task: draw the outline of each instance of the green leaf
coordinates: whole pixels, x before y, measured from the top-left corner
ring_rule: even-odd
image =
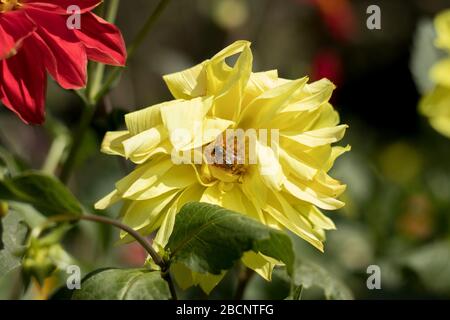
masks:
[[[0,250],[0,278],[21,265],[22,257],[25,251],[25,246],[23,245],[26,239],[28,232],[28,228],[20,214],[11,211],[6,217],[2,219],[2,250]]]
[[[161,278],[161,273],[158,271],[151,271],[144,269],[108,269],[93,272],[82,281],[80,290],[75,290],[71,299],[78,300],[166,300],[171,299],[170,291],[167,282]]]
[[[82,215],[83,210],[79,202],[65,186],[59,181],[53,177],[35,172],[27,172],[11,178],[6,178],[0,181],[0,200],[15,201],[30,204],[46,216],[62,214],[68,214],[78,216]]]
[[[294,256],[291,240],[285,233],[268,227],[244,215],[210,204],[193,202],[185,205],[177,215],[173,232],[166,247],[170,255],[171,263],[181,263],[196,272],[202,273],[219,274],[224,270],[230,269],[236,261],[240,259],[245,252],[250,251],[259,252],[265,255],[276,259],[285,263],[288,271],[292,271]]]
[[[351,300],[354,298],[349,288],[336,277],[321,266],[310,262],[298,262],[296,265],[294,274],[292,278],[290,278],[285,274],[280,276],[286,281],[291,281],[294,288],[302,287],[304,289],[309,289],[312,287],[318,287],[322,289],[326,298],[334,300]]]
[[[16,212],[21,215],[24,221],[31,229],[36,228],[41,226],[45,223],[46,219],[47,218],[40,213],[32,206],[28,204],[17,202],[9,202],[8,206],[10,211]]]
[[[14,174],[20,170],[21,168],[17,163],[16,159],[14,159],[14,157],[11,153],[1,146],[0,147],[0,180],[4,174]]]

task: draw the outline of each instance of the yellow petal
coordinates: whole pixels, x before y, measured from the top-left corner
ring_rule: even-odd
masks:
[[[331,104],[327,102],[323,104],[319,110],[316,111],[320,114],[316,121],[312,125],[310,130],[315,130],[323,128],[332,127],[336,126],[339,124],[340,120],[339,113],[335,110]]]
[[[206,94],[206,73],[205,66],[208,61],[204,61],[204,62],[186,70],[178,72],[163,76],[165,82],[175,99],[184,99],[188,100],[196,97],[205,96]]]
[[[329,195],[331,197],[338,197],[346,190],[346,186],[339,181],[331,177],[323,171],[319,171],[315,177],[311,186],[315,191],[325,195]]]
[[[321,83],[317,82],[309,85],[305,85],[304,90],[302,91],[297,91],[298,96],[292,97],[292,101],[281,109],[279,112],[287,113],[289,112],[293,112],[295,113],[303,111],[308,111],[312,110],[321,106],[329,100],[335,87],[331,82],[327,81],[322,81]],[[303,91],[308,92],[307,96]]]
[[[211,291],[216,287],[226,274],[226,271],[223,271],[220,275],[208,274],[210,273],[204,274],[198,273],[194,273],[194,278],[201,288],[206,294],[210,294]]]
[[[210,273],[203,274],[195,272],[180,263],[176,263],[171,266],[171,272],[173,273],[175,280],[181,289],[185,290],[193,286],[199,285],[206,294],[210,293],[224,277],[226,273],[225,271],[218,275],[208,274]]]
[[[297,204],[293,207],[312,223],[313,227],[328,230],[335,230],[336,228],[334,222],[329,218],[324,215],[318,208],[313,205],[305,203]]]
[[[246,41],[237,41],[222,50],[218,53],[208,62],[206,66],[207,70],[207,95],[217,95],[224,85],[229,79],[230,74],[233,72],[233,68],[227,64],[226,59],[232,56],[241,52],[246,48],[250,48],[250,42]]]
[[[251,166],[246,173],[243,179],[242,187],[247,196],[252,199],[261,207],[265,204],[267,198],[268,188],[263,181],[258,169],[256,166]]]
[[[445,136],[450,137],[450,127],[447,125],[450,121],[450,89],[446,87],[442,86],[437,86],[434,90],[423,98],[420,103],[419,107],[421,112],[425,115],[429,117],[430,124],[438,131]]]
[[[185,290],[196,284],[194,280],[193,272],[183,264],[179,263],[173,263],[170,268],[175,280],[182,290]]]
[[[450,58],[447,58],[435,64],[432,68],[430,74],[432,81],[440,85],[445,86],[450,90]]]
[[[450,10],[445,10],[436,17],[435,22],[435,26],[438,37],[436,40],[436,45],[437,47],[446,49],[450,51]]]
[[[160,107],[161,112],[161,116],[164,124],[169,133],[169,138],[175,149],[180,150],[184,147],[192,142],[198,135],[202,133],[204,117],[211,107],[213,102],[212,98],[196,98],[191,100],[185,101],[180,100],[173,104]]]
[[[296,142],[306,146],[312,147],[316,147],[329,144],[334,143],[342,139],[348,126],[346,125],[338,125],[340,126],[326,128],[305,132],[300,134],[296,134],[291,132],[282,132],[281,135]]]
[[[108,132],[106,133],[101,146],[101,152],[112,155],[117,155],[124,156],[125,152],[122,142],[131,137],[128,131],[116,131],[114,132]]]
[[[158,181],[159,177],[169,170],[173,165],[170,158],[165,157],[160,159],[155,159],[150,162],[137,166],[131,173],[116,183],[116,187],[119,192],[123,197],[131,199],[135,195],[150,188],[154,184]]]
[[[136,135],[142,132],[162,124],[162,121],[160,113],[160,108],[164,106],[176,104],[178,103],[178,100],[174,100],[172,101],[166,102],[145,108],[125,115],[125,122],[128,129],[131,135]]]
[[[136,135],[130,138],[123,141],[123,145],[124,153],[125,157],[129,159],[135,163],[140,164],[148,160],[153,154],[154,149],[167,137],[167,132],[161,124],[159,126],[143,131]]]
[[[214,64],[221,63],[225,61],[225,59],[243,51],[246,48],[250,47],[251,43],[251,42],[244,40],[240,40],[236,41],[230,45],[223,49],[211,58],[211,63]]]
[[[257,273],[267,281],[272,281],[272,274],[273,270],[276,265],[283,265],[282,263],[274,259],[264,255],[260,253],[256,253],[251,251],[244,253],[242,259],[243,264]]]
[[[285,180],[284,185],[284,189],[290,194],[298,199],[311,203],[323,209],[328,210],[335,210],[340,208],[344,206],[344,203],[340,201],[329,195],[321,193],[314,189],[309,185],[303,183],[298,179],[292,176],[291,176]]]
[[[243,109],[247,105],[254,99],[264,92],[276,86],[277,86],[278,73],[277,70],[270,70],[270,71],[251,73],[249,80],[245,89],[244,96],[242,103]]]
[[[237,120],[240,114],[242,102],[244,94],[244,90],[247,85],[252,69],[252,54],[250,49],[247,45],[243,50],[231,72],[227,76],[229,77],[223,82],[222,86],[215,95],[214,105],[212,111],[212,116],[233,121]],[[207,70],[210,71],[214,64],[209,65]]]
[[[220,182],[211,187],[206,188],[199,202],[204,202],[214,204],[225,208],[231,210],[244,214],[247,212],[246,207],[243,202],[248,199],[245,199],[241,190],[237,184],[233,183],[228,183]]]
[[[302,160],[303,159],[298,158],[293,154],[289,154],[284,148],[280,148],[280,160],[283,166],[283,170],[288,171],[293,174],[300,178],[308,180],[312,180],[317,173],[318,169],[310,165]]]
[[[123,214],[122,222],[135,230],[140,230],[145,228],[146,233],[143,235],[147,235],[160,226],[157,223],[160,217],[163,213],[164,208],[178,195],[178,191],[172,191],[155,198],[149,200],[139,201],[132,201]],[[122,239],[129,234],[123,231],[119,234]]]
[[[203,121],[202,125],[193,135],[192,142],[180,148],[181,151],[188,150],[198,148],[202,146],[206,145],[212,142],[226,130],[234,125],[234,122],[232,121],[221,119],[215,118],[217,119],[210,119],[208,118]]]
[[[334,84],[328,79],[324,78],[317,81],[311,83],[307,85],[304,89],[305,93],[301,93],[301,95],[305,94],[309,95],[313,95],[317,93],[325,91],[327,93],[330,89],[333,90],[336,88]]]
[[[193,168],[189,165],[176,165],[173,166],[163,174],[157,178],[157,180],[149,187],[138,194],[134,194],[131,198],[135,200],[144,200],[149,199],[160,196],[162,194],[175,190],[180,190],[197,183],[197,177]]]
[[[239,128],[264,128],[276,115],[280,113],[280,110],[290,102],[294,93],[302,88],[307,83],[308,79],[304,78],[288,82],[284,84],[264,92],[251,102],[243,111],[240,117],[238,124]]]
[[[168,209],[162,222],[161,226],[156,235],[154,242],[158,245],[164,247],[167,243],[169,239],[173,229],[176,215],[184,204],[188,203],[186,202],[198,201],[203,193],[204,187],[197,184],[185,189],[174,201]]]
[[[251,214],[254,218],[260,221],[264,224],[268,223],[264,214],[262,210],[266,203],[269,190],[262,180],[257,168],[253,167],[254,168],[250,168],[244,177],[241,187],[243,192],[249,201],[247,205],[248,207],[247,212]],[[251,206],[249,205],[251,200]]]
[[[267,186],[274,190],[281,190],[285,177],[282,169],[280,164],[278,160],[277,148],[273,148],[266,146],[258,141],[256,144],[257,160],[259,172],[263,181],[264,181]]]
[[[438,117],[431,119],[430,118],[430,123],[433,128],[441,133],[447,137],[450,138],[450,116],[446,116],[448,117]]]
[[[422,99],[419,107],[421,112],[425,115],[429,117],[433,117],[450,116],[450,108],[447,107],[450,105],[450,90],[443,86],[436,86],[436,88]]]
[[[339,122],[339,116],[329,102],[328,102],[335,88],[334,84],[326,79],[321,80],[310,84],[306,84],[291,94],[287,102],[275,109],[275,114],[267,119],[264,125],[273,128],[278,128],[284,131],[292,131],[298,133],[326,127],[336,126]]]
[[[336,146],[332,147],[331,154],[327,161],[326,165],[323,168],[324,171],[327,172],[332,168],[337,158],[338,158],[343,154],[350,151],[352,146],[348,145],[346,147]]]
[[[283,195],[277,193],[273,193],[264,209],[266,211],[275,219],[282,225],[305,240],[310,243],[314,246],[321,251],[323,251],[323,245],[320,239],[316,235],[311,224],[284,199]]]
[[[95,204],[95,209],[99,210],[103,210],[107,208],[121,200],[122,200],[121,196],[120,195],[117,191],[116,189],[109,194],[100,200]]]

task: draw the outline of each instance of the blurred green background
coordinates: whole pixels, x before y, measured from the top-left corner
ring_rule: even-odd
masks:
[[[173,0],[158,21],[145,43],[137,52],[112,93],[108,95],[95,115],[94,123],[84,144],[78,166],[69,186],[87,207],[112,189],[113,184],[131,169],[130,164],[120,159],[100,154],[99,147],[105,131],[121,129],[124,113],[170,99],[170,95],[160,76],[197,64],[208,58],[233,41],[243,39],[251,41],[254,55],[254,71],[278,69],[281,77],[298,78],[308,74],[314,80],[327,76],[338,85],[332,102],[350,128],[343,144],[350,143],[353,150],[338,160],[332,174],[349,185],[343,199],[347,204],[343,210],[327,214],[337,223],[338,231],[328,232],[325,253],[321,254],[300,239],[294,237],[296,250],[301,259],[314,262],[348,286],[356,299],[434,298],[450,299],[450,141],[436,133],[416,110],[421,94],[430,88],[428,69],[442,54],[433,48],[434,33],[432,20],[436,13],[450,6],[449,0],[386,0],[382,1],[346,0]],[[47,103],[48,120],[44,127],[27,127],[5,108],[0,108],[0,151],[4,157],[12,157],[24,167],[37,169],[52,166],[44,161],[56,134],[63,139],[78,121],[82,106],[76,94],[65,92],[50,80]],[[107,227],[82,223],[64,240],[64,247],[80,265],[84,274],[101,267],[112,266],[141,266],[146,257],[138,245],[114,246],[118,238],[116,232]],[[127,40],[131,40],[158,1],[133,0],[121,2],[117,23]],[[272,284],[254,276],[244,296],[257,299],[283,298],[289,289],[282,279],[282,275],[275,274]],[[33,285],[26,293],[25,298],[45,298],[65,279],[63,273],[46,282],[43,288]],[[0,299],[19,297],[18,271],[0,280]],[[380,5],[382,15],[382,30],[368,30],[366,26],[366,8],[372,4]],[[212,298],[231,298],[237,274],[235,269],[212,293]],[[378,265],[381,269],[381,290],[369,290],[366,285],[368,265]],[[324,298],[323,291],[314,288],[305,291],[304,298]],[[197,288],[184,293],[186,298],[206,298]],[[117,207],[106,214],[117,217]]]

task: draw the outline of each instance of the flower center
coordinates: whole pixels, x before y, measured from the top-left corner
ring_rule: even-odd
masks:
[[[229,132],[218,136],[216,140],[209,144],[206,148],[205,153],[207,157],[209,169],[207,171],[214,177],[222,181],[231,182],[239,181],[246,171],[249,163],[248,162],[246,142],[246,136],[237,136]]]
[[[214,158],[214,162],[212,165],[233,174],[238,175],[242,174],[245,170],[245,143],[242,147],[242,143],[238,141],[238,137],[224,137],[219,139],[214,142],[213,149],[211,154]]]
[[[19,0],[0,0],[0,13],[2,13],[10,11],[15,10],[21,7],[22,4],[21,4]]]

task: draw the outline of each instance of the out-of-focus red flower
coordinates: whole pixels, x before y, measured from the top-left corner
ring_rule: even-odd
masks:
[[[47,71],[64,89],[80,89],[86,85],[87,73],[87,61],[91,60],[107,64],[119,66],[125,65],[126,59],[126,48],[120,31],[113,25],[92,13],[91,10],[101,3],[101,0],[0,0],[0,99],[5,106],[17,114],[27,124],[41,124],[45,118],[45,107],[46,77]],[[80,29],[72,29],[67,26],[67,21],[70,15],[66,10],[73,5],[80,7]]]
[[[317,7],[320,12],[322,17],[330,32],[337,40],[344,41],[351,40],[355,36],[357,29],[357,21],[351,4],[349,0],[308,0],[306,1]],[[305,0],[297,0],[300,2],[304,2]]]
[[[339,87],[343,80],[343,67],[342,62],[340,57],[337,53],[332,50],[323,50],[316,54],[313,60],[312,67],[312,78],[313,80],[325,78],[329,79]]]

